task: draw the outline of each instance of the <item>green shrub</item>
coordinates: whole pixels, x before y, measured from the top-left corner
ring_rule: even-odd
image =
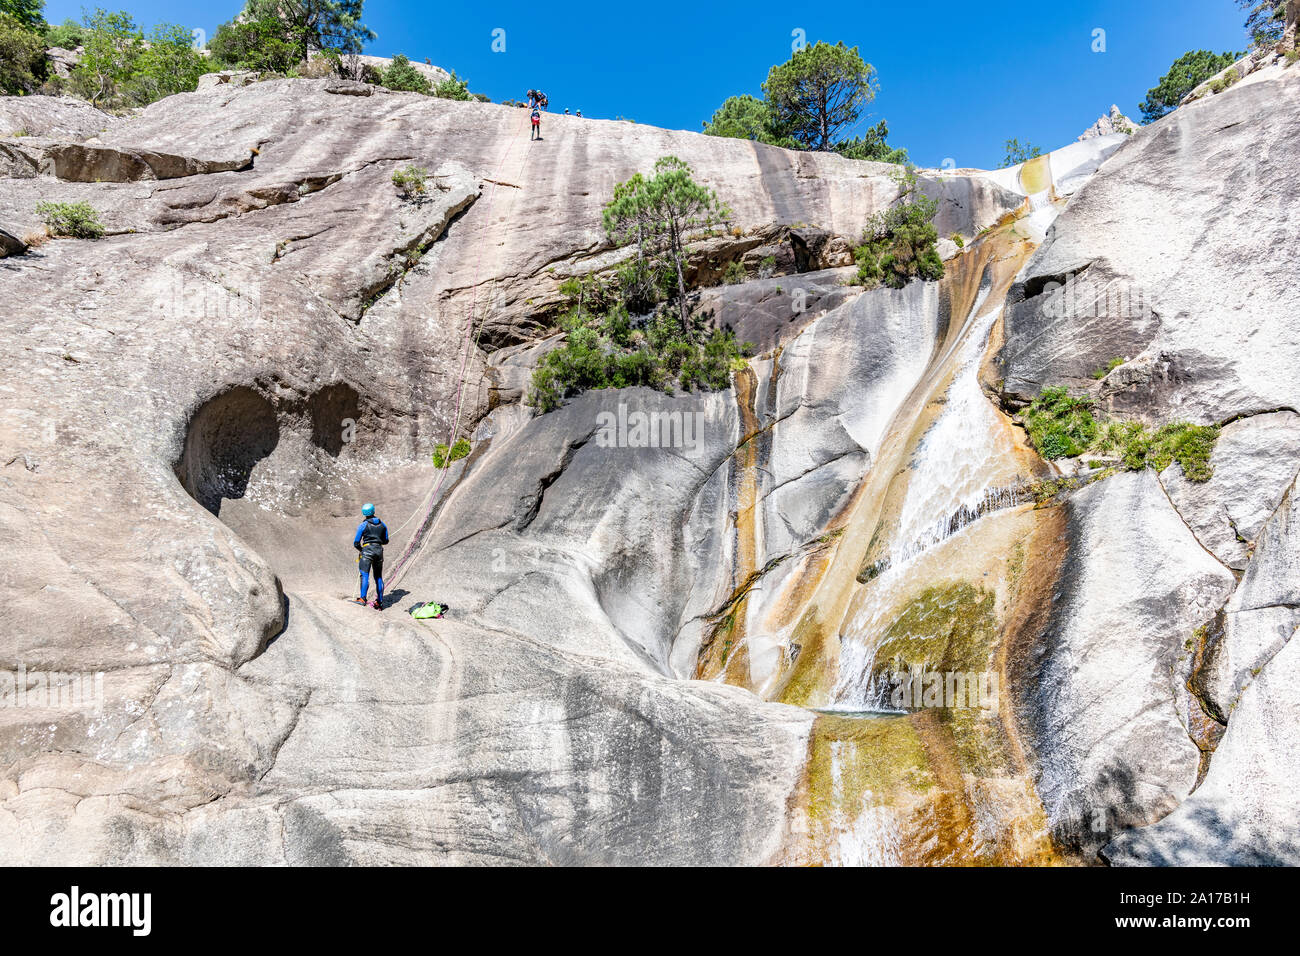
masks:
[[[615,270],[615,281],[621,301],[633,312],[644,313],[653,310],[658,304],[671,298],[675,289],[675,279],[673,270],[667,262],[657,258],[645,257],[630,260]]]
[[[384,87],[397,91],[414,92],[429,95],[434,91],[429,78],[413,65],[405,55],[398,54],[392,58],[390,66],[381,73],[381,83]]]
[[[1217,55],[1206,49],[1186,53],[1174,62],[1169,70],[1161,79],[1157,87],[1150,89],[1141,107],[1144,123],[1151,123],[1177,108],[1182,99],[1200,84],[1238,60],[1244,54],[1227,51]]]
[[[470,441],[461,437],[450,448],[444,443],[440,443],[436,446],[432,456],[435,467],[441,469],[448,466],[453,462],[464,458],[470,453],[471,449]]]
[[[87,31],[83,25],[67,18],[62,24],[45,26],[44,41],[47,48],[58,48],[73,50],[83,45]]]
[[[412,163],[393,172],[392,182],[404,199],[418,200],[428,194],[428,171]]]
[[[36,212],[44,221],[52,235],[88,239],[98,239],[103,237],[105,230],[100,222],[97,210],[86,202],[68,203],[41,202],[36,205]]]
[[[432,91],[432,95],[436,97],[461,101],[467,101],[472,98],[468,88],[468,82],[457,77],[456,73],[453,71],[450,77],[436,85]]]
[[[163,24],[156,27],[148,36],[146,45],[141,49],[132,67],[132,71],[124,85],[124,93],[131,104],[145,105],[174,94],[196,91],[199,79],[209,68],[205,57],[194,49],[192,34],[187,28],[172,24]]]
[[[326,50],[311,56],[309,60],[299,64],[290,74],[296,78],[321,79],[344,75],[341,58],[335,50]]]
[[[582,309],[584,313],[604,314],[621,303],[618,282],[602,280],[599,276],[590,274],[582,277],[571,277],[562,281],[558,287],[558,291],[565,300],[565,308],[569,310]]]
[[[570,305],[576,304],[584,292],[583,279],[576,277],[571,277],[562,281],[558,288],[558,292],[568,300]]]
[[[750,95],[729,97],[714,114],[710,122],[705,123],[702,132],[706,135],[744,139],[789,148],[800,148],[801,144],[789,137],[779,128],[767,103]]]
[[[1091,447],[1097,453],[1119,457],[1130,471],[1144,467],[1145,459],[1146,430],[1141,422],[1133,420],[1108,420],[1101,425]]]
[[[246,0],[237,18],[220,25],[210,44],[211,59],[215,65],[286,74],[311,58],[312,53],[316,51],[337,57],[361,52],[365,43],[376,39],[376,34],[360,22],[362,0]]]
[[[833,150],[850,159],[872,161],[904,166],[909,163],[908,151],[904,148],[891,147],[886,140],[889,133],[887,122],[883,120],[868,130],[864,136],[849,139],[835,145]]]
[[[283,34],[279,19],[269,15],[243,21],[220,24],[209,46],[213,65],[227,68],[252,70],[286,75],[301,62],[303,51],[293,38]]]
[[[959,249],[964,247],[964,239],[960,232],[956,232],[954,231],[949,238]]]
[[[744,365],[742,348],[737,344],[733,331],[714,328],[700,347],[684,358],[680,373],[680,387],[691,392],[697,389],[711,391],[723,390],[729,386],[731,373]]]
[[[591,390],[645,386],[670,392],[679,387],[685,390],[716,390],[728,387],[731,373],[750,351],[749,343],[739,344],[730,330],[714,329],[705,334],[703,322],[697,318],[690,338],[682,332],[679,319],[668,310],[651,317],[642,327],[634,329],[626,307],[618,303],[603,314],[581,312],[575,307],[560,317],[559,324],[567,333],[564,344],[548,353],[533,374],[528,402],[543,413],[559,407],[564,400]]]
[[[1027,162],[1042,155],[1040,148],[1028,143],[1021,144],[1017,138],[1005,140],[1005,154],[1000,168],[1006,168]]]
[[[39,34],[23,26],[17,18],[0,13],[0,94],[22,95],[35,91],[46,70],[45,47]]]
[[[1065,387],[1044,389],[1041,395],[1031,403],[1023,416],[1031,442],[1042,457],[1050,460],[1078,456],[1090,447],[1097,436],[1098,427],[1091,410],[1092,404],[1090,399],[1070,397]]]
[[[938,280],[944,276],[944,266],[935,246],[938,238],[937,232],[931,223],[923,220],[924,212],[911,213],[912,221],[904,221],[891,226],[886,233],[872,236],[854,251],[854,258],[858,265],[858,281],[870,288],[880,284],[897,289],[902,288],[911,280],[917,278],[928,281]],[[917,204],[908,204],[902,209],[917,210]]]
[[[173,24],[160,24],[146,37],[127,13],[97,9],[86,18],[86,27],[81,38],[84,48],[80,61],[70,74],[69,85],[73,92],[101,108],[116,109],[144,105],[173,94],[196,90],[198,79],[208,68],[207,60],[193,46],[193,36],[187,28]]]
[[[1152,431],[1139,420],[1109,420],[1099,424],[1093,416],[1091,400],[1070,397],[1064,387],[1046,389],[1028,408],[1023,417],[1032,443],[1041,456],[1048,459],[1080,456],[1088,451],[1118,457],[1124,470],[1139,471],[1149,467],[1159,473],[1176,461],[1189,481],[1205,482],[1213,475],[1209,460],[1219,433],[1219,427],[1176,423],[1166,424]]]
[[[891,288],[900,289],[916,277],[930,282],[944,277],[944,267],[936,248],[938,234],[932,222],[937,212],[938,201],[920,192],[915,173],[909,169],[904,169],[894,177],[904,191],[893,206],[874,215],[864,231],[863,244],[854,249],[854,258],[858,265],[858,281],[870,288],[882,283]]]
[[[1105,378],[1107,374],[1124,363],[1125,359],[1116,357],[1110,360],[1108,364],[1102,368],[1096,370],[1093,374],[1093,379],[1100,380]]]
[[[722,278],[724,284],[736,284],[743,283],[748,278],[747,273],[743,265],[740,261],[732,261],[725,269]]]
[[[1300,61],[1300,49],[1295,49],[1285,52],[1285,59],[1288,66],[1294,64],[1298,61]]]
[[[1189,481],[1205,482],[1213,475],[1209,460],[1219,433],[1217,426],[1198,426],[1183,422],[1167,424],[1149,433],[1145,428],[1135,431],[1123,450],[1124,467],[1133,471],[1148,467],[1160,472],[1176,461]]]

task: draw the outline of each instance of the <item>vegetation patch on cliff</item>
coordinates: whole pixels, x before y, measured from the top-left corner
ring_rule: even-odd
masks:
[[[858,281],[871,288],[880,284],[897,289],[902,288],[913,279],[935,281],[944,277],[944,266],[936,247],[938,234],[933,222],[938,206],[937,200],[920,192],[915,174],[911,169],[903,168],[893,177],[903,190],[899,199],[890,207],[875,214],[864,230],[863,243],[853,251],[858,267]]]
[[[98,239],[104,236],[105,230],[94,207],[85,202],[68,203],[62,202],[41,202],[36,205],[36,211],[45,223],[50,236],[89,239]]]
[[[1188,479],[1197,483],[1208,481],[1213,473],[1210,460],[1220,429],[1216,426],[1177,422],[1151,428],[1139,421],[1113,419],[1099,422],[1094,414],[1094,403],[1088,398],[1070,396],[1066,387],[1046,388],[1025,410],[1023,420],[1032,444],[1041,456],[1049,460],[1082,456],[1088,452],[1116,457],[1124,470],[1139,471],[1149,467],[1158,472],[1177,462]]]
[[[528,401],[542,413],[558,408],[564,400],[590,390],[646,386],[667,392],[723,389],[729,386],[731,372],[742,365],[752,348],[748,343],[738,343],[731,329],[708,328],[706,321],[698,316],[689,317],[689,331],[684,333],[675,314],[661,311],[636,325],[622,302],[616,302],[600,313],[576,305],[560,317],[559,325],[566,333],[565,343],[547,354],[533,374]]]
[[[636,255],[608,281],[594,275],[566,281],[560,287],[570,306],[557,323],[566,334],[565,344],[547,354],[533,374],[528,402],[544,413],[558,407],[564,399],[595,389],[646,386],[663,390],[719,390],[729,386],[731,372],[744,364],[753,347],[738,342],[730,329],[711,328],[706,317],[691,312],[684,273],[691,235],[721,223],[730,213],[714,192],[694,182],[690,168],[674,156],[660,158],[651,177],[638,174],[617,186],[603,213],[604,228],[615,246],[634,246]],[[633,318],[636,309],[653,310],[647,317]]]

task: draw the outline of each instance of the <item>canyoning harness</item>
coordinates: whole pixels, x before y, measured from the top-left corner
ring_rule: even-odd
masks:
[[[383,546],[389,543],[388,531],[384,523],[377,517],[372,516],[365,519],[358,527],[353,543],[354,547],[359,553],[374,556],[383,556]]]

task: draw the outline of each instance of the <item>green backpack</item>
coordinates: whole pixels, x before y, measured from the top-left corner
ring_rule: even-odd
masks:
[[[434,602],[428,602],[419,605],[411,612],[414,619],[437,619],[443,617],[449,609],[447,606]]]

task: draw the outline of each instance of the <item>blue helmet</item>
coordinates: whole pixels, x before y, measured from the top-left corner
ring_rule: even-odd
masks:
[[[375,513],[375,506],[370,503],[366,503],[361,510],[364,517],[372,517]]]

